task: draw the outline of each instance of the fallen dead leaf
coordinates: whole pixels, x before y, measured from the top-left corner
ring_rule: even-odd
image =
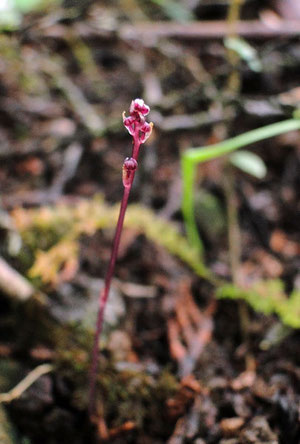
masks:
[[[300,254],[300,243],[295,242],[288,239],[286,235],[283,231],[277,229],[277,230],[273,231],[270,241],[270,245],[273,250],[274,251],[278,253],[283,254],[285,257],[290,258]]]

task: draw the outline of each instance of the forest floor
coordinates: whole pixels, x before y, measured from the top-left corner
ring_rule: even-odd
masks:
[[[223,44],[227,10],[222,2],[199,2],[178,12],[211,24],[208,36],[199,30],[190,36],[185,27],[172,28],[175,10],[159,7],[160,2],[125,2],[92,2],[81,8],[51,8],[45,13],[28,14],[18,30],[0,33],[0,170],[1,192],[0,222],[1,248],[0,277],[1,299],[0,324],[0,391],[11,396],[0,395],[0,444],[121,443],[154,444],[298,444],[300,440],[300,374],[299,331],[282,324],[276,316],[258,313],[241,301],[216,299],[216,286],[190,269],[188,265],[166,249],[158,228],[155,242],[143,224],[145,219],[150,225],[161,219],[185,234],[181,211],[180,154],[188,148],[204,146],[289,117],[299,104],[300,43],[298,32],[288,34],[276,25],[278,20],[300,22],[300,12],[283,2],[245,1],[242,13],[244,36],[253,48],[259,70],[244,61],[231,60]],[[287,294],[300,287],[300,246],[299,239],[300,151],[299,132],[291,132],[250,147],[267,165],[267,175],[262,181],[231,167],[222,158],[202,165],[198,170],[196,208],[198,227],[204,243],[204,263],[219,278],[229,283],[235,273],[240,284],[271,279],[283,286]],[[107,314],[107,323],[102,340],[97,395],[97,418],[90,422],[87,413],[88,376],[98,293],[105,277],[114,230],[115,207],[121,199],[121,168],[124,158],[130,154],[131,140],[122,124],[121,114],[137,96],[150,105],[154,131],[142,150],[131,198],[131,218],[123,233]],[[230,262],[227,215],[229,199],[238,212],[239,237],[236,270]],[[253,35],[246,26],[253,20],[269,24],[274,33],[271,37],[257,28]],[[30,373],[36,381],[26,389],[17,386],[15,392],[8,392]],[[154,218],[143,219],[145,206]]]

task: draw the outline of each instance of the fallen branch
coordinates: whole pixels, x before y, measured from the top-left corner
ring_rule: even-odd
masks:
[[[35,382],[43,375],[48,373],[52,371],[54,367],[50,364],[42,364],[37,367],[33,370],[19,383],[11,390],[9,392],[0,394],[0,403],[6,402],[10,402],[18,398]]]

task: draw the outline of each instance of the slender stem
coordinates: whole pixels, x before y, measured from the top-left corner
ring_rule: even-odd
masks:
[[[89,411],[90,415],[93,413],[95,405],[95,392],[96,378],[98,366],[99,356],[98,350],[99,340],[103,327],[103,322],[104,312],[110,289],[111,282],[114,272],[117,255],[122,231],[124,219],[132,183],[129,187],[124,187],[123,197],[122,199],[119,216],[114,239],[111,256],[105,281],[104,289],[100,292],[99,299],[99,308],[97,317],[97,321],[92,354],[92,363],[90,371],[89,406]]]
[[[137,161],[138,156],[140,147],[140,143],[138,134],[136,132],[133,136],[133,143],[132,154],[132,158]],[[132,180],[133,182],[133,179]]]
[[[89,379],[90,383],[89,392],[89,414],[92,415],[95,409],[95,393],[96,379],[98,367],[99,355],[98,351],[99,341],[103,328],[103,321],[104,313],[110,289],[112,279],[114,272],[120,241],[127,205],[135,174],[135,170],[131,170],[130,173],[129,183],[124,188],[117,225],[116,228],[110,260],[106,276],[104,288],[99,295],[99,308],[97,317],[97,321],[92,354],[92,362]],[[132,155],[135,161],[137,159],[140,145],[138,139],[134,136]]]
[[[237,196],[235,192],[234,179],[233,172],[229,165],[228,165],[225,171],[224,180],[223,179],[225,192],[227,208],[228,232],[229,256],[232,279],[235,287],[241,287],[239,274],[241,257],[241,232],[239,224],[238,215]],[[246,346],[245,362],[247,370],[255,370],[255,360],[249,349],[250,317],[248,307],[245,300],[238,300],[238,309],[241,333],[243,342]]]
[[[103,327],[104,313],[108,298],[118,252],[122,230],[129,197],[136,170],[138,165],[137,160],[141,143],[144,143],[151,134],[153,124],[146,122],[144,117],[151,109],[146,105],[142,99],[136,99],[131,102],[130,111],[130,116],[127,118],[124,111],[123,116],[123,123],[133,137],[132,158],[126,158],[123,165],[122,176],[124,189],[120,209],[117,225],[114,238],[110,260],[104,284],[104,288],[99,295],[99,307],[97,317],[96,329],[94,337],[94,341],[92,353],[92,360],[89,378],[89,414],[91,418],[95,411],[95,394],[99,355],[98,349],[99,347],[99,340]]]
[[[240,71],[238,68],[240,58],[239,54],[231,49],[228,49],[227,52],[228,61],[231,66],[232,70],[228,78],[227,87],[227,92],[232,98],[236,96],[240,88],[240,82],[241,84],[240,75]],[[227,17],[227,21],[229,29],[228,37],[233,38],[238,38],[238,32],[237,28],[240,17],[241,8],[245,0],[232,0],[229,7]],[[229,105],[229,112],[231,107],[228,103],[227,103],[226,109]]]
[[[230,166],[226,167],[223,181],[224,185],[226,200],[227,211],[228,227],[229,256],[233,283],[238,286],[239,282],[239,272],[241,252],[241,235],[239,227],[238,217],[238,213],[237,198],[234,187],[234,181],[233,172],[230,168]]]

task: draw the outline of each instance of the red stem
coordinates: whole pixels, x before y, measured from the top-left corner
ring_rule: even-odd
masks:
[[[121,203],[119,215],[115,233],[111,255],[105,281],[104,289],[99,293],[99,308],[97,317],[97,321],[92,354],[92,361],[89,378],[89,413],[91,417],[95,410],[95,391],[99,357],[98,349],[99,347],[99,341],[103,328],[103,320],[105,308],[110,290],[111,282],[114,272],[121,235],[129,196],[134,178],[135,171],[132,171],[129,185],[124,187],[123,195]],[[138,135],[133,135],[134,140],[132,153],[132,157],[137,161],[140,145],[138,138]]]
[[[139,135],[137,133],[133,135],[133,141],[132,158],[135,159],[137,161],[138,156],[140,147]]]

